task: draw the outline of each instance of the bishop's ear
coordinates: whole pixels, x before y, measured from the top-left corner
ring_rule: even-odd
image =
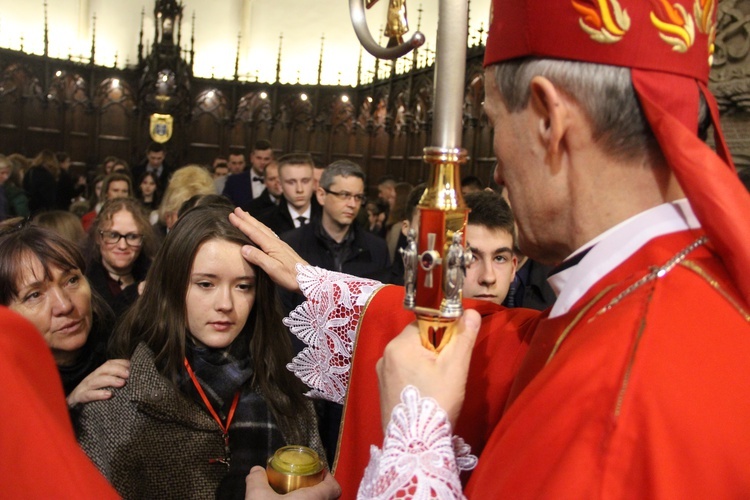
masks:
[[[540,76],[535,76],[530,83],[530,105],[538,120],[538,129],[541,139],[546,145],[546,149],[551,153],[558,153],[566,131],[569,110],[567,101],[559,89],[547,78]]]

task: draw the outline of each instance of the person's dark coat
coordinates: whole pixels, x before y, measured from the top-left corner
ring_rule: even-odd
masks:
[[[277,206],[276,201],[272,200],[270,194],[266,188],[260,196],[252,200],[245,205],[239,205],[242,209],[246,211],[252,216],[257,218],[268,212]]]
[[[86,276],[91,286],[105,301],[112,309],[118,318],[127,311],[127,309],[138,299],[138,286],[146,277],[151,261],[142,254],[136,260],[132,272],[134,283],[126,287],[117,295],[113,294],[109,282],[111,280],[106,269],[103,265],[100,260],[94,259],[87,265]]]
[[[57,208],[57,182],[51,172],[42,166],[35,166],[28,170],[24,176],[23,181],[23,187],[27,194],[29,205],[29,209],[32,216],[43,211],[54,210]]]
[[[281,235],[287,232],[295,229],[295,225],[290,214],[286,200],[282,197],[277,206],[264,213],[259,215],[259,220],[264,224],[274,231],[277,235]],[[320,220],[322,209],[314,195],[311,200],[311,219],[308,225]]]
[[[204,406],[188,397],[156,369],[153,352],[144,344],[139,344],[131,358],[130,376],[125,387],[113,389],[113,397],[108,400],[91,402],[83,406],[79,419],[79,441],[83,449],[103,474],[125,499],[187,499],[244,498],[244,479],[246,472],[231,482],[237,487],[226,491],[227,480],[236,478],[223,463],[212,463],[211,459],[224,456],[224,441],[216,423]],[[322,452],[313,414],[312,404],[308,404],[307,411],[298,417],[298,428],[306,438],[302,444]]]
[[[248,169],[238,174],[232,174],[226,177],[226,180],[222,194],[231,200],[236,206],[243,207],[248,206],[253,199],[251,176],[251,169]]]

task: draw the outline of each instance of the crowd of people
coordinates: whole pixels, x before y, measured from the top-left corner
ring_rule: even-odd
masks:
[[[62,179],[70,169],[70,157],[45,151],[25,166],[19,155],[0,156],[0,171],[5,189],[4,222],[0,222],[0,303],[29,320],[41,333],[53,355],[79,444],[123,497],[200,497],[243,498],[247,473],[285,444],[306,444],[332,466],[336,456],[343,405],[304,397],[305,388],[285,366],[306,347],[281,321],[303,302],[302,296],[275,287],[265,271],[244,261],[239,248],[253,242],[230,223],[228,215],[236,206],[260,220],[312,266],[387,283],[403,284],[403,262],[399,253],[414,222],[424,185],[413,186],[386,176],[378,181],[378,196],[368,200],[366,175],[358,164],[345,159],[318,166],[307,153],[275,155],[269,142],[259,140],[247,157],[237,150],[207,166],[168,167],[163,146],[150,145],[143,165],[131,169],[125,161],[108,156],[97,169],[71,183]],[[467,296],[502,303],[515,273],[517,263],[512,212],[499,193],[479,190],[476,179],[470,183],[479,192],[466,197],[472,211],[471,228],[484,228],[468,237],[477,261],[469,266]],[[503,254],[484,256],[479,249],[501,247]],[[499,233],[504,230],[502,245],[486,235]],[[179,472],[190,470],[190,481]],[[471,196],[485,201],[475,206]]]
[[[318,166],[309,153],[274,154],[271,142],[259,140],[250,152],[232,151],[209,166],[168,167],[165,148],[153,143],[136,169],[112,157],[88,178],[73,180],[67,155],[43,151],[30,162],[18,155],[0,158],[0,311],[4,329],[38,332],[48,350],[37,357],[48,386],[19,362],[18,346],[4,340],[0,367],[18,370],[9,400],[28,399],[41,434],[61,444],[40,458],[61,476],[59,488],[104,498],[114,494],[80,454],[81,448],[108,482],[125,498],[274,498],[262,467],[277,448],[289,443],[310,447],[334,472],[299,498],[738,498],[750,495],[746,466],[750,449],[747,358],[750,354],[750,237],[740,229],[750,213],[750,196],[736,174],[722,138],[715,102],[706,87],[711,41],[711,10],[681,0],[664,12],[627,0],[601,20],[593,7],[546,0],[495,0],[485,57],[485,111],[494,128],[495,191],[471,175],[460,182],[470,214],[464,231],[470,256],[462,282],[465,313],[439,355],[422,348],[413,314],[403,309],[403,285],[405,248],[420,226],[418,204],[425,188],[386,177],[377,180],[378,197],[368,198],[363,168],[348,159]],[[669,20],[689,17],[693,32],[680,41],[662,33]],[[16,464],[7,492],[30,488],[29,471]],[[42,438],[3,434],[10,451]],[[716,152],[704,144],[704,132],[713,118]],[[20,407],[7,429],[29,417]]]

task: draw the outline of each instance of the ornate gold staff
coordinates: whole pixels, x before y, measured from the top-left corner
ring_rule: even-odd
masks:
[[[461,147],[462,120],[468,15],[468,4],[466,0],[440,0],[434,83],[434,116],[431,146],[424,148],[424,161],[431,166],[427,188],[418,205],[419,215],[418,230],[409,232],[407,247],[402,251],[405,268],[405,307],[416,312],[423,346],[439,352],[452,335],[452,327],[462,314],[462,287],[466,264],[471,256],[465,245],[464,229],[469,211],[465,205],[460,190],[460,165],[467,161],[467,152]],[[350,0],[350,12],[355,31],[362,44],[374,57],[392,59],[400,57],[424,42],[424,36],[418,31],[407,41],[394,47],[384,48],[375,43],[368,29],[364,15],[363,0]],[[395,9],[405,14],[405,0],[389,0],[389,21],[396,16]],[[368,0],[368,7],[376,2]]]

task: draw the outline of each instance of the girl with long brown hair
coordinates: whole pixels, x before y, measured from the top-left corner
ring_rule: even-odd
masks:
[[[184,214],[167,236],[149,271],[144,292],[116,330],[115,351],[131,359],[131,374],[128,385],[106,404],[87,405],[82,415],[80,441],[86,451],[124,498],[243,498],[246,476],[253,465],[263,465],[278,447],[288,444],[302,444],[314,448],[323,456],[313,408],[303,395],[303,387],[285,367],[292,357],[289,336],[282,323],[274,284],[265,272],[246,263],[239,250],[251,241],[228,221],[229,208],[209,205],[193,208]]]

